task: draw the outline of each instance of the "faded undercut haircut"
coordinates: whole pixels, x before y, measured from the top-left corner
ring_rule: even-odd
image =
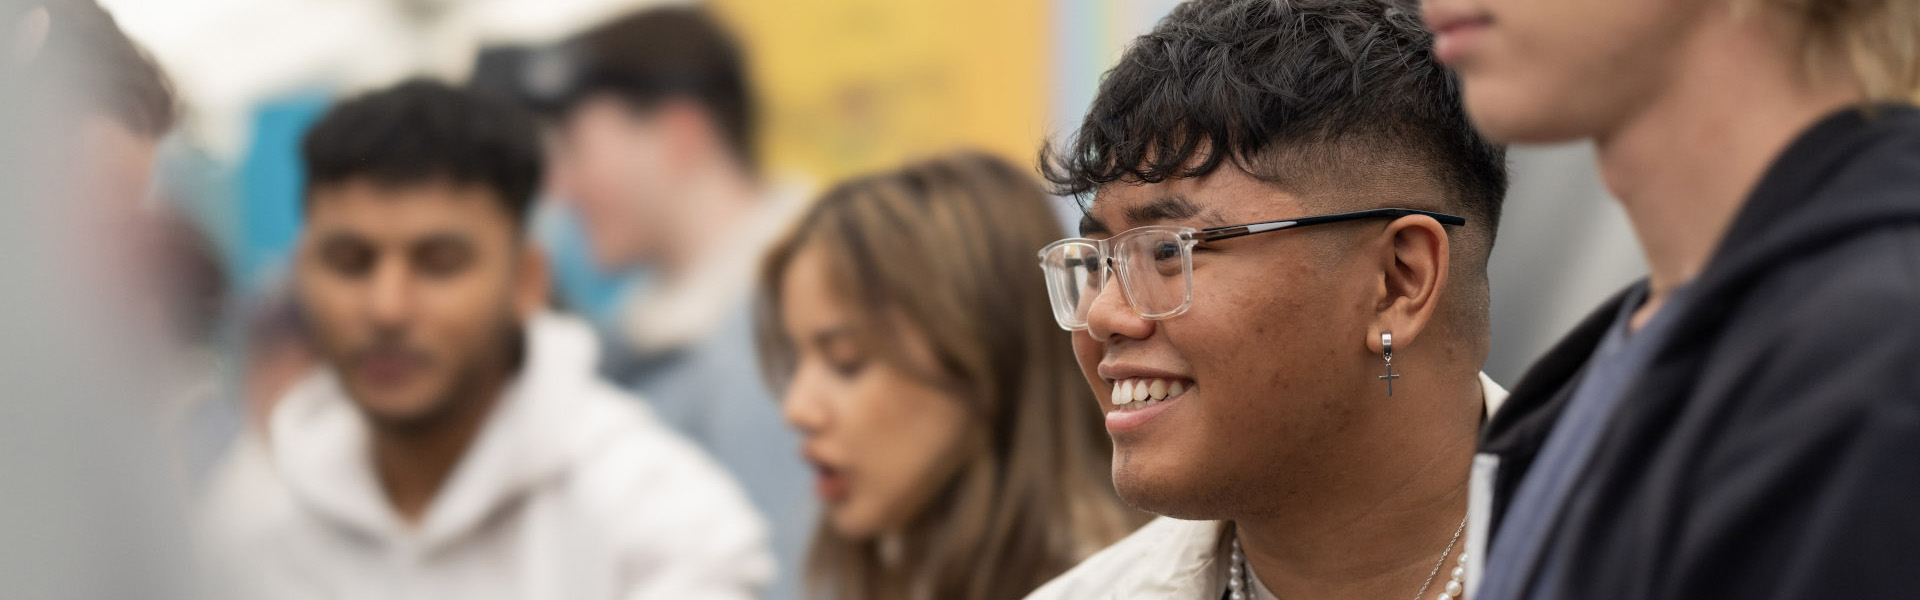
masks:
[[[1437,61],[1415,0],[1190,0],[1174,8],[1151,32],[1135,40],[1105,77],[1082,125],[1066,148],[1049,145],[1040,152],[1041,170],[1059,195],[1079,196],[1084,206],[1102,186],[1206,176],[1225,164],[1287,191],[1340,197],[1342,183],[1373,177],[1425,182],[1439,190],[1440,206],[1387,197],[1343,210],[1400,206],[1452,212],[1468,219],[1468,225],[1453,231],[1455,308],[1465,327],[1484,342],[1489,298],[1485,270],[1508,184],[1505,148],[1482,137],[1468,119],[1457,78]]]
[[[1149,33],[1135,40],[1105,77],[1079,132],[1065,149],[1049,145],[1041,154],[1042,171],[1058,193],[1086,198],[1101,187],[1114,182],[1148,182],[1204,176],[1229,163],[1264,181],[1295,189],[1334,183],[1328,176],[1395,176],[1381,171],[1402,164],[1415,164],[1443,189],[1447,210],[1461,213],[1490,245],[1508,182],[1504,148],[1479,136],[1466,115],[1456,78],[1436,61],[1416,3],[1410,0],[1192,0],[1179,5]]]

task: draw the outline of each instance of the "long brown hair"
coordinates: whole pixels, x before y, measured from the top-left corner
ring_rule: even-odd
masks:
[[[1103,430],[1096,401],[1074,362],[1069,336],[1054,323],[1035,258],[1039,248],[1061,236],[1061,227],[1037,181],[1005,161],[966,151],[838,184],[807,210],[789,235],[770,250],[759,280],[758,329],[766,372],[778,388],[793,371],[795,352],[780,323],[781,281],[793,257],[804,248],[822,248],[829,257],[831,284],[868,314],[863,343],[876,345],[875,357],[904,357],[881,315],[900,316],[932,342],[941,372],[924,375],[954,390],[967,405],[980,439],[958,472],[894,543],[840,537],[823,521],[809,554],[805,583],[810,597],[843,600],[912,599],[1000,600],[1020,598],[1094,550],[1126,535],[1142,518],[1119,502],[1110,485],[1110,442]],[[925,368],[900,364],[909,373]]]

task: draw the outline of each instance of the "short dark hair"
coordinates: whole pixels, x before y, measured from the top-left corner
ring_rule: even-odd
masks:
[[[1432,56],[1431,41],[1414,0],[1191,0],[1174,8],[1151,32],[1135,40],[1105,78],[1083,124],[1068,149],[1043,148],[1041,170],[1059,194],[1085,197],[1104,185],[1122,180],[1152,182],[1206,175],[1228,161],[1267,181],[1300,181],[1381,154],[1423,162],[1447,192],[1449,206],[1483,229],[1489,248],[1508,182],[1504,148],[1479,137],[1463,108],[1457,80]]]
[[[171,82],[149,55],[124,34],[114,17],[93,0],[52,0],[41,4],[47,15],[47,37],[27,68],[44,76],[64,79],[76,98],[135,133],[148,138],[161,138],[174,127],[178,118],[178,104]],[[5,21],[13,24],[17,17]]]
[[[363,178],[382,185],[398,186],[435,182],[483,186],[493,191],[515,223],[523,229],[542,176],[541,146],[531,116],[503,100],[424,79],[416,79],[341,102],[326,113],[307,133],[301,146],[309,198],[314,189]]]
[[[580,100],[596,94],[610,93],[638,109],[649,110],[666,100],[690,99],[708,111],[733,156],[751,172],[757,169],[756,107],[741,46],[711,12],[697,5],[645,8],[596,27],[573,38],[565,47],[573,63],[572,85],[558,109],[568,111]]]

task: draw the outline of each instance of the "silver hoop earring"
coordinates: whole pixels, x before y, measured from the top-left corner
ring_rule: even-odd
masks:
[[[1387,390],[1390,397],[1393,395],[1393,382],[1401,377],[1393,372],[1392,357],[1392,337],[1390,332],[1383,332],[1381,335],[1381,343],[1383,351],[1383,357],[1385,362],[1386,374],[1376,378],[1387,382]]]

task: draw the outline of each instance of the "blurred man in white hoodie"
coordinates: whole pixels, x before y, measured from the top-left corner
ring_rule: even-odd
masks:
[[[642,404],[595,377],[596,341],[583,324],[542,312],[547,287],[543,261],[523,233],[527,207],[541,178],[538,140],[532,123],[506,106],[436,83],[416,81],[347,101],[321,120],[304,140],[307,222],[294,270],[299,299],[328,365],[289,392],[273,411],[265,438],[244,441],[223,467],[205,513],[213,549],[232,571],[237,592],[248,598],[335,598],[724,599],[753,597],[772,575],[763,523],[737,486],[702,452],[667,429]]]

